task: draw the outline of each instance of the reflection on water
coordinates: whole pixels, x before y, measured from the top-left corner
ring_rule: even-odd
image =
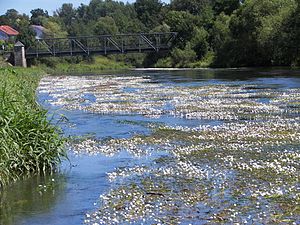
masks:
[[[266,192],[275,187],[268,187],[264,182],[272,182],[266,173],[247,174],[244,169],[254,170],[263,168],[268,172],[272,172],[271,168],[278,166],[282,161],[268,162],[268,167],[261,162],[259,157],[271,160],[279,158],[297,164],[294,157],[299,149],[297,134],[298,130],[300,71],[236,69],[226,70],[160,71],[134,72],[110,76],[62,77],[53,77],[45,78],[40,86],[39,99],[40,103],[49,110],[49,116],[55,124],[58,120],[66,136],[87,136],[78,140],[73,147],[78,154],[70,153],[71,169],[68,162],[63,163],[61,173],[45,177],[35,177],[18,182],[1,193],[0,224],[82,224],[84,220],[98,222],[105,215],[104,223],[112,223],[118,220],[144,217],[147,225],[164,221],[173,224],[181,220],[185,223],[226,222],[230,213],[250,223],[258,212],[256,203],[269,202],[266,198],[255,199],[260,193],[250,192],[260,188]],[[271,129],[284,144],[277,149],[269,145],[272,136],[268,136]],[[272,203],[263,205],[264,210],[275,211]],[[280,182],[285,181],[285,174],[278,176]],[[234,214],[238,208],[245,210],[240,214]],[[285,121],[297,121],[289,127]],[[289,189],[295,191],[299,187],[295,185]],[[275,198],[282,188],[269,198]],[[294,172],[289,166],[285,173]],[[286,150],[286,155],[281,155],[282,148]],[[255,201],[254,205],[249,199],[251,195]],[[250,207],[250,220],[246,217]],[[253,146],[253,140],[261,141]],[[81,153],[97,153],[89,156]],[[286,204],[282,212],[292,204]],[[265,181],[259,183],[261,176]],[[251,152],[257,148],[260,152]],[[105,199],[99,200],[100,194]],[[134,211],[128,210],[129,205]],[[137,219],[136,224],[142,221]],[[61,114],[65,117],[62,121]]]
[[[34,176],[30,178],[26,178],[12,185],[7,187],[1,192],[0,199],[0,224],[10,225],[11,224],[15,224],[24,217],[31,216],[37,214],[49,213],[54,205],[56,204],[63,198],[65,189],[65,178],[63,174],[53,174],[55,175],[38,176]]]

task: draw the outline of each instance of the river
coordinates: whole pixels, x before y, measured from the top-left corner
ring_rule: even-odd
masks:
[[[39,103],[49,111],[48,116],[52,123],[61,127],[64,136],[68,137],[69,161],[64,161],[58,171],[51,175],[26,178],[6,188],[1,195],[0,224],[17,224],[28,225],[51,224],[56,225],[85,224],[180,224],[235,223],[266,224],[281,223],[300,224],[299,210],[300,188],[299,182],[300,166],[300,70],[262,69],[237,69],[219,70],[208,69],[206,70],[150,71],[130,71],[111,74],[79,76],[51,76],[43,78],[37,93]]]

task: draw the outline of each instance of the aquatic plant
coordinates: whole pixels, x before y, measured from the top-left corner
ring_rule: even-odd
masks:
[[[128,138],[98,140],[94,138],[90,138],[69,144],[73,151],[79,154],[101,154],[113,156],[123,151],[129,152],[133,157],[142,158],[157,155],[156,159],[145,165],[136,164],[128,168],[118,168],[106,175],[112,183],[112,188],[100,197],[98,210],[87,213],[85,223],[90,224],[176,224],[218,223],[229,224],[237,223],[266,224],[282,223],[297,224],[300,220],[299,202],[300,198],[299,174],[300,164],[300,121],[299,112],[300,90],[296,88],[285,89],[259,83],[243,84],[228,82],[209,84],[201,81],[190,86],[167,83],[157,83],[151,76],[110,76],[97,77],[47,77],[42,80],[39,91],[51,95],[50,104],[69,110],[82,110],[93,113],[116,115],[142,115],[151,119],[163,116],[182,118],[195,121],[200,120],[211,122],[206,125],[183,126],[158,124],[149,126],[152,130],[151,134],[145,135],[138,134]],[[86,96],[93,96],[92,100]]]
[[[33,68],[34,69],[1,69],[0,72],[0,187],[29,173],[43,173],[53,171],[60,161],[62,157],[66,157],[66,153],[64,149],[64,142],[60,135],[59,130],[50,124],[46,116],[46,111],[41,108],[36,102],[35,90],[41,77],[44,73],[42,70]]]

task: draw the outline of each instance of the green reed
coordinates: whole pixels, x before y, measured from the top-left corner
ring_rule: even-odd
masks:
[[[36,95],[35,91],[39,81],[44,72],[38,68],[26,69],[20,69],[0,68],[0,187],[10,182],[15,180],[24,175],[31,173],[43,173],[54,170],[56,165],[60,162],[61,158],[66,157],[66,153],[64,147],[64,141],[60,134],[58,129],[49,123],[47,119],[46,113],[36,102]]]

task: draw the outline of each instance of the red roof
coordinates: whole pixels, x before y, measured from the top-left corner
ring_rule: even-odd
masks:
[[[1,31],[10,36],[16,36],[20,33],[11,27],[6,25],[2,25],[4,26],[0,26],[0,31]]]

